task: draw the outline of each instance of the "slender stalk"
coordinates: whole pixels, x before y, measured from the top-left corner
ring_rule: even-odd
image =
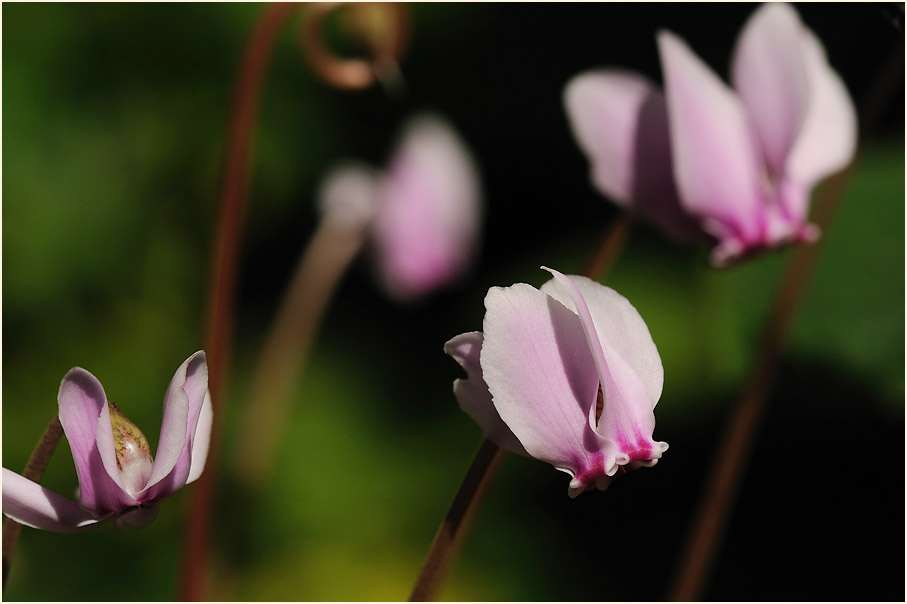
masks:
[[[623,211],[616,220],[605,232],[596,250],[588,260],[581,273],[592,279],[597,279],[609,271],[624,246],[632,228],[633,219],[629,213]]]
[[[204,573],[208,566],[211,517],[218,457],[220,427],[223,423],[223,412],[226,400],[226,373],[229,365],[238,258],[249,179],[251,146],[262,86],[271,54],[281,26],[295,8],[294,3],[275,3],[267,6],[247,44],[236,87],[230,121],[219,208],[218,228],[212,255],[212,274],[209,293],[206,345],[209,373],[209,386],[214,407],[214,423],[206,470],[193,489],[183,553],[180,599],[188,601],[203,600],[207,592]]]
[[[265,483],[270,475],[289,413],[293,390],[298,382],[323,316],[341,278],[364,244],[366,237],[365,225],[351,223],[326,215],[300,259],[277,316],[273,323],[254,373],[243,412],[242,439],[238,441],[233,466],[237,480],[253,491]]]
[[[430,601],[434,600],[446,572],[450,560],[457,551],[478,507],[478,502],[482,501],[505,453],[489,440],[484,439],[455,497],[448,513],[442,522],[433,539],[418,579],[408,601]]]
[[[822,246],[813,245],[799,248],[791,259],[772,306],[754,366],[728,421],[714,460],[711,474],[671,586],[669,599],[673,601],[695,601],[701,598],[704,587],[710,578],[715,556],[720,547],[728,517],[732,508],[763,418],[770,387],[775,374],[779,358],[786,344],[796,311],[804,295]],[[901,37],[861,103],[861,138],[874,129],[887,100],[902,81],[904,55]],[[814,222],[826,232],[840,202],[847,182],[853,170],[853,165],[831,177],[818,194],[813,215]]]
[[[465,536],[505,453],[489,440],[484,439],[457,492],[447,514],[441,523],[433,539],[409,599],[411,601],[429,601],[434,600],[446,575],[450,560],[455,556]],[[628,216],[622,215],[607,228],[600,242],[584,268],[583,275],[593,279],[600,279],[603,273],[610,268],[622,249],[630,232],[632,221]]]
[[[62,427],[58,415],[54,415],[35,447],[21,476],[38,483],[63,433]],[[22,525],[8,518],[4,520],[2,542],[2,574],[3,588],[5,588],[14,552]]]
[[[819,244],[799,248],[792,258],[772,306],[754,365],[727,424],[717,452],[708,485],[682,557],[682,561],[671,590],[670,601],[697,601],[708,578],[730,510],[733,504],[764,414],[766,400],[775,374],[779,358],[786,344],[795,314],[806,290],[821,247]],[[848,170],[838,174],[828,182],[816,205],[815,222],[824,230],[829,223],[849,175]]]

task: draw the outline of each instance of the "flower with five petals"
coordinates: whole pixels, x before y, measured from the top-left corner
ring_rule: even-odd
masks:
[[[19,523],[36,528],[65,533],[79,532],[105,520],[114,519],[117,525],[143,526],[155,519],[158,503],[201,475],[206,460],[213,417],[205,352],[199,351],[188,358],[177,370],[166,393],[161,431],[156,453],[152,459],[148,442],[140,430],[126,418],[115,404],[109,402],[101,384],[91,373],[77,367],[69,371],[62,380],[58,395],[59,418],[70,446],[79,481],[78,502],[63,497],[5,468],[2,481],[3,513]]]
[[[718,241],[709,258],[715,266],[725,265],[746,254],[791,243],[814,241],[819,235],[818,228],[807,221],[810,191],[820,180],[849,164],[855,151],[857,131],[855,110],[843,82],[829,65],[822,45],[789,5],[770,3],[757,9],[740,33],[730,67],[733,89],[727,86],[676,35],[663,30],[657,35],[664,80],[664,94],[642,75],[612,68],[578,74],[565,87],[564,100],[573,133],[591,163],[592,180],[597,189],[676,238],[691,241],[707,235]]]
[[[447,342],[444,350],[466,370],[467,378],[454,381],[454,392],[462,409],[478,423],[485,436],[506,450],[540,459],[571,475],[568,493],[572,498],[591,487],[608,488],[618,471],[654,465],[669,445],[652,440],[655,423],[654,408],[662,393],[663,369],[659,354],[644,321],[628,300],[612,289],[581,276],[567,276],[548,268],[554,277],[539,289],[523,283],[490,289],[485,299],[486,312],[482,332],[463,333]]]

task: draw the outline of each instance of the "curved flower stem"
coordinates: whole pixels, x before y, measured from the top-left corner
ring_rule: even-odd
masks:
[[[446,575],[450,560],[454,557],[489,486],[505,453],[489,440],[484,439],[445,517],[442,521],[434,537],[408,601],[429,601],[434,600]],[[600,280],[603,273],[611,267],[624,246],[632,225],[632,219],[623,213],[613,224],[609,225],[599,244],[582,272],[587,277]]]
[[[209,385],[214,411],[214,423],[206,469],[193,491],[184,546],[181,582],[178,599],[188,601],[203,600],[206,592],[205,571],[208,565],[211,518],[216,474],[220,427],[223,423],[223,410],[226,399],[226,374],[229,363],[239,247],[249,180],[251,144],[265,72],[280,28],[295,7],[294,3],[275,3],[266,8],[247,44],[236,87],[230,122],[219,209],[218,228],[212,256],[212,274],[207,313],[208,321],[205,347],[208,355]]]
[[[365,224],[354,224],[326,215],[301,257],[277,316],[272,324],[253,376],[243,411],[241,440],[237,443],[233,464],[237,480],[247,488],[253,491],[266,482],[270,474],[288,417],[292,395],[324,314],[339,281],[364,244],[366,237]]]
[[[711,572],[715,555],[720,545],[728,516],[732,507],[765,411],[766,402],[779,358],[786,344],[796,311],[802,299],[821,249],[821,243],[799,248],[791,259],[773,303],[755,363],[744,388],[730,416],[713,462],[713,468],[690,533],[687,539],[669,594],[670,601],[698,601]],[[861,106],[861,138],[873,129],[885,104],[902,80],[904,55],[902,37],[875,80]],[[834,175],[824,184],[816,199],[813,220],[825,233],[835,213],[853,169],[853,164]]]
[[[405,5],[394,2],[317,2],[309,4],[300,32],[300,42],[304,55],[312,68],[323,80],[338,88],[345,89],[361,89],[373,85],[376,80],[382,84],[391,96],[400,98],[406,90],[398,66],[398,62],[406,47],[409,35],[409,20]],[[369,57],[365,59],[338,56],[324,43],[323,34],[328,16],[340,10],[349,11],[350,34],[366,47]]]
[[[63,429],[58,416],[54,415],[35,447],[21,476],[38,483],[52,455],[63,433]],[[3,588],[5,588],[15,548],[22,525],[8,518],[4,520],[2,542],[2,574]]]

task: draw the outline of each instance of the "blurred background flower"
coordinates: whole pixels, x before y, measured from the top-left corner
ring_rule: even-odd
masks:
[[[339,158],[352,157],[380,166],[397,127],[416,108],[433,107],[451,118],[481,164],[487,205],[481,261],[463,281],[415,308],[400,308],[374,286],[367,262],[359,261],[341,285],[311,356],[269,491],[247,514],[255,522],[243,533],[222,525],[215,533],[220,572],[214,599],[366,600],[406,598],[427,548],[480,441],[479,429],[457,406],[449,384],[463,372],[441,351],[445,340],[481,324],[483,296],[491,285],[524,281],[540,286],[542,263],[575,273],[619,211],[591,189],[586,160],[571,137],[561,103],[562,87],[572,75],[609,62],[660,79],[654,35],[660,27],[679,33],[714,71],[727,74],[728,53],[752,5],[615,5],[411,4],[411,38],[400,66],[410,94],[393,103],[378,86],[358,93],[329,88],[301,60],[292,27],[282,33],[263,94],[243,249],[232,394],[241,395],[279,297],[318,219],[315,201],[319,179]],[[263,7],[251,4],[8,4],[3,6],[3,465],[19,471],[53,413],[60,376],[76,363],[92,369],[137,425],[154,425],[160,418],[160,384],[172,375],[173,360],[201,345],[212,226],[230,97],[243,45]],[[863,147],[799,317],[712,584],[708,599],[900,600],[903,596],[904,254],[904,86],[901,78],[879,128]],[[665,391],[659,404],[658,433],[672,450],[653,470],[628,474],[606,491],[568,500],[560,474],[516,455],[506,459],[441,596],[452,600],[662,599],[720,427],[752,357],[772,291],[790,251],[767,255],[727,272],[706,269],[706,250],[678,247],[640,225],[607,280],[644,315],[665,367]],[[12,600],[123,600],[123,584],[137,600],[173,598],[188,487],[167,501],[155,522],[139,532],[108,525],[73,537],[23,530],[5,597]],[[820,37],[858,106],[893,47],[903,56],[902,14],[878,4],[798,6],[802,21]],[[76,487],[68,451],[60,447],[41,484],[66,495]],[[229,406],[223,451],[235,440],[238,405]],[[118,581],[95,581],[98,558]],[[872,452],[871,457],[842,454],[841,442]],[[219,501],[238,506],[222,481]]]

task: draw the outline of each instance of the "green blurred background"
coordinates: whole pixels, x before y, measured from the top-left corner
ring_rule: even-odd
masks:
[[[585,160],[570,137],[560,100],[563,83],[581,70],[610,63],[659,76],[654,34],[662,26],[680,34],[721,74],[750,5],[581,5],[409,4],[413,37],[401,67],[410,92],[405,101],[391,101],[381,89],[343,93],[317,80],[296,46],[297,18],[284,30],[273,57],[260,114],[241,268],[234,360],[222,464],[242,431],[237,412],[273,311],[316,222],[314,196],[320,177],[335,161],[349,156],[382,166],[400,123],[416,109],[431,108],[448,116],[474,150],[483,174],[487,206],[482,254],[468,279],[416,305],[396,305],[376,286],[365,256],[354,265],[337,292],[298,390],[273,480],[259,498],[238,498],[222,467],[215,521],[217,600],[399,600],[407,597],[430,541],[480,442],[479,430],[457,407],[450,388],[460,369],[440,349],[455,334],[481,328],[483,295],[491,285],[544,282],[541,264],[576,273],[618,212],[590,188]],[[59,379],[75,364],[97,375],[106,392],[156,442],[165,385],[180,362],[202,346],[209,257],[230,98],[241,52],[262,4],[3,4],[3,465],[19,472],[55,409]],[[904,99],[902,74],[877,130],[867,139],[836,219],[824,237],[822,255],[781,367],[761,435],[707,598],[722,600],[898,600],[904,597]],[[567,499],[567,476],[533,460],[507,457],[443,592],[445,600],[658,600],[665,591],[722,422],[740,387],[789,252],[774,253],[722,272],[705,267],[706,250],[678,247],[641,225],[606,281],[629,298],[644,316],[662,355],[667,377],[655,435],[672,446],[656,468],[632,473],[606,492]],[[190,486],[163,505],[156,522],[142,530],[102,528],[69,537],[24,528],[4,598],[15,600],[168,600],[175,595]],[[903,5],[809,5],[798,7],[859,101],[893,47],[903,52]],[[62,442],[41,482],[67,496],[77,486],[68,447]]]

